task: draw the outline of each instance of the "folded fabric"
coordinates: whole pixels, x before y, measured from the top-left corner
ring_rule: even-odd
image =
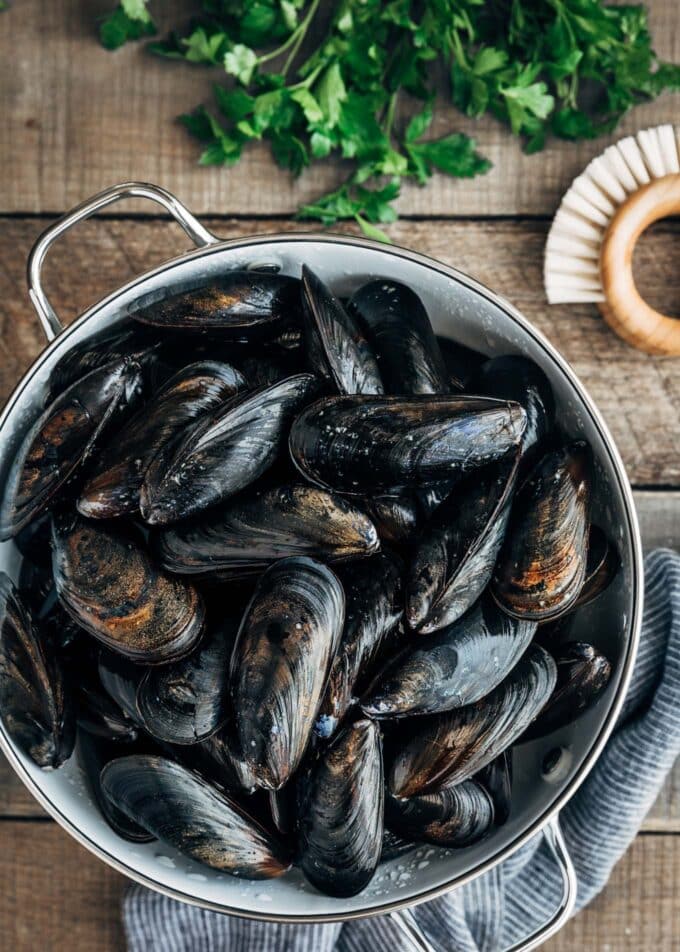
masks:
[[[660,549],[647,556],[645,564],[645,608],[640,647],[631,684],[617,728],[590,775],[561,814],[561,825],[578,877],[577,911],[591,901],[605,885],[612,869],[635,836],[680,751],[680,555]],[[140,886],[130,886],[124,899],[124,920],[129,952],[324,952],[412,952],[409,942],[388,917],[377,917],[344,924],[297,926],[259,923],[200,910],[165,897]],[[434,947],[445,952],[493,952],[506,948],[535,930],[558,904],[562,891],[561,876],[539,835],[509,859],[475,881],[415,909],[415,919]]]

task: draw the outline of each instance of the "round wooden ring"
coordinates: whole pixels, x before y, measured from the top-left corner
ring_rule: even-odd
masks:
[[[667,175],[651,182],[632,194],[617,210],[605,233],[600,253],[600,275],[606,301],[598,305],[605,320],[620,337],[639,349],[651,354],[674,356],[680,356],[680,320],[663,314],[648,305],[639,294],[633,278],[632,261],[635,245],[641,233],[654,221],[680,212],[680,173]]]

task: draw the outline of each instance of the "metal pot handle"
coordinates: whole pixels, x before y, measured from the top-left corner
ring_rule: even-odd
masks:
[[[140,182],[127,182],[108,188],[80,204],[47,228],[35,243],[28,258],[27,277],[30,297],[48,341],[52,340],[63,330],[64,326],[48,300],[42,285],[42,267],[47,252],[52,244],[65,232],[73,226],[90,217],[109,204],[128,198],[147,198],[163,206],[173,217],[197,246],[202,247],[216,243],[218,238],[205,228],[177,198],[163,188]]]
[[[577,883],[575,870],[556,816],[544,827],[543,832],[548,845],[561,871],[563,883],[563,894],[558,908],[546,923],[541,926],[535,933],[509,948],[505,952],[527,952],[536,948],[553,936],[564,924],[573,911],[577,894]],[[424,935],[410,909],[403,909],[389,914],[391,919],[408,939],[415,952],[438,952]]]

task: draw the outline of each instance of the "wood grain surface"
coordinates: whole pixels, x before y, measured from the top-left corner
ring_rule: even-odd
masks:
[[[265,148],[252,148],[246,161],[229,170],[196,166],[200,147],[174,119],[202,102],[210,103],[212,84],[224,78],[222,71],[164,61],[145,52],[142,44],[131,44],[111,54],[102,50],[97,41],[96,17],[111,8],[113,0],[18,0],[0,18],[0,151],[3,161],[0,183],[0,211],[42,212],[64,210],[107,185],[133,178],[151,181],[178,193],[197,212],[251,215],[286,214],[340,182],[347,172],[336,163],[319,164],[295,181],[274,166]],[[466,120],[451,107],[438,111],[432,135],[454,130],[470,132],[494,166],[489,174],[463,183],[439,174],[427,188],[404,187],[399,210],[420,216],[551,214],[572,178],[615,137],[576,144],[553,140],[541,154],[527,157],[505,128],[493,120]],[[650,4],[652,32],[659,55],[680,62],[680,21],[675,0],[654,0]],[[678,118],[678,96],[669,94],[630,113],[615,136]],[[181,22],[196,5],[188,0],[166,0],[154,6],[162,30]]]

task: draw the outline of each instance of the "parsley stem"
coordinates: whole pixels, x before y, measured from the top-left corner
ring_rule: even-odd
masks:
[[[267,53],[258,57],[258,66],[277,58],[292,47],[291,53],[287,59],[281,74],[285,75],[296,55],[317,9],[319,4],[319,0],[312,0],[308,11],[304,18],[286,40],[281,45]]]

